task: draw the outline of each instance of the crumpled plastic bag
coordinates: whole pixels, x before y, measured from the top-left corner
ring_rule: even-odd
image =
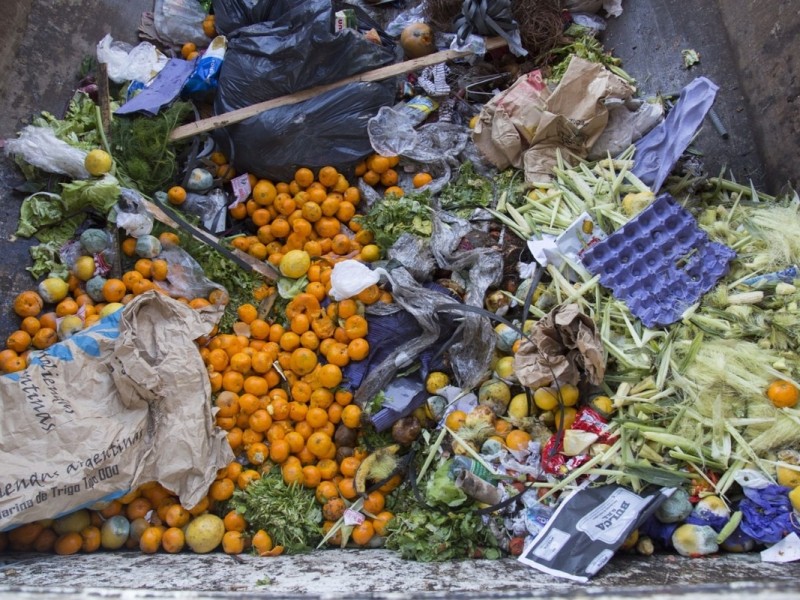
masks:
[[[334,267],[331,276],[331,285],[330,296],[336,301],[340,301],[355,296],[380,280],[380,275],[359,261],[353,260],[346,260],[337,263]]]
[[[609,110],[608,124],[590,150],[588,156],[588,160],[597,160],[606,158],[609,154],[613,157],[617,156],[645,135],[664,119],[664,106],[659,102],[641,102],[629,101],[627,102],[616,102],[608,106]]]
[[[152,215],[145,206],[143,197],[137,191],[127,188],[121,188],[120,197],[110,216],[119,228],[124,229],[127,235],[137,238],[148,234],[152,231],[154,223],[154,219]]]
[[[800,528],[795,525],[796,521],[793,516],[793,508],[788,496],[790,488],[772,484],[764,488],[759,489],[744,487],[743,491],[746,497],[739,503],[739,509],[742,513],[742,520],[739,527],[741,531],[757,542],[765,544],[771,544],[776,543],[791,532],[800,532]]]
[[[584,373],[589,382],[598,385],[602,383],[605,372],[605,364],[602,341],[593,320],[580,312],[577,304],[559,305],[535,324],[530,334],[531,341],[525,338],[514,358],[514,370],[521,384],[535,389],[542,386],[546,386],[556,383],[578,385]]]
[[[139,81],[145,83],[154,78],[164,67],[168,63],[168,58],[149,42],[142,42],[134,47],[122,42],[115,42],[109,33],[98,44],[96,49],[98,62],[106,64],[109,78],[116,83],[123,83],[127,81]]]
[[[182,297],[188,299],[208,297],[213,290],[217,289],[224,290],[223,286],[210,280],[205,274],[204,270],[190,254],[178,246],[164,246],[157,257],[165,260],[168,265],[168,273],[166,279],[158,283],[171,297],[178,298]]]
[[[180,46],[187,42],[194,42],[199,48],[208,45],[209,39],[204,33],[202,23],[207,14],[198,0],[155,0],[153,16],[155,31],[162,42],[176,46]]]
[[[29,125],[23,128],[16,139],[10,139],[5,142],[5,153],[9,156],[17,156],[26,162],[49,173],[65,174],[74,179],[87,179],[91,176],[83,165],[88,152],[74,147],[59,139],[51,128]]]

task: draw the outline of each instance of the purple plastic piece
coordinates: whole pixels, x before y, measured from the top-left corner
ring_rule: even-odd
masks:
[[[700,229],[691,214],[683,208],[668,194],[663,194],[641,213],[603,241],[589,248],[582,257],[583,263],[592,274],[599,275],[601,284],[611,289],[614,296],[627,304],[632,313],[648,327],[666,326],[680,319],[684,311],[706,293],[728,272],[729,263],[736,255],[732,249],[722,244],[710,241],[706,233]]]

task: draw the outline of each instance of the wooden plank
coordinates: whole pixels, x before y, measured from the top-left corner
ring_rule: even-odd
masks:
[[[170,134],[170,141],[176,141],[239,122],[268,110],[282,106],[303,102],[323,93],[339,88],[351,83],[380,81],[384,79],[422,69],[428,66],[467,56],[472,53],[450,50],[445,50],[419,58],[389,65],[352,76],[330,84],[316,86],[288,95],[272,99],[226,113],[177,127]],[[486,50],[493,50],[507,45],[506,40],[501,37],[486,38]]]

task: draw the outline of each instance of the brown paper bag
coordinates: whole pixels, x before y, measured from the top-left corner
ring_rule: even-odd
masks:
[[[179,496],[183,506],[192,507],[204,497],[218,470],[234,459],[224,432],[214,425],[210,398],[211,392],[206,369],[193,340],[208,333],[219,316],[220,310],[197,311],[164,295],[149,291],[92,327],[41,352],[32,353],[28,369],[0,377],[0,393],[4,414],[0,424],[0,530],[35,520],[58,516],[99,501],[112,499],[145,482],[156,481]]]
[[[556,165],[557,149],[567,150],[581,157],[586,157],[589,150],[601,135],[608,122],[608,110],[603,102],[607,99],[629,99],[635,91],[633,87],[601,65],[573,56],[562,80],[551,94],[538,70],[521,77],[510,87],[487,103],[481,112],[473,134],[475,144],[489,161],[500,170],[513,166],[524,169],[527,182],[547,181],[552,178],[552,168]]]

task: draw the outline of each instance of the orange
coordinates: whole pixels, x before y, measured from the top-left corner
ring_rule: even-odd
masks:
[[[53,530],[48,528],[43,530],[38,536],[33,543],[33,550],[42,553],[52,553],[58,536]],[[87,552],[95,550],[99,548],[99,528],[90,526],[84,529],[81,533],[84,540],[84,546],[82,546],[82,550]],[[97,530],[97,541],[92,543],[92,548],[96,542],[97,547],[90,551],[86,542],[86,537],[82,534],[91,528],[93,530]],[[3,544],[0,542],[0,553],[4,550]],[[92,531],[90,535],[95,532]]]
[[[390,511],[380,511],[372,521],[376,535],[385,536],[388,534],[388,526],[394,516]]]
[[[186,191],[183,187],[179,186],[173,186],[167,191],[167,196],[169,203],[175,205],[179,205],[183,204],[186,200],[187,195]]]
[[[246,539],[242,532],[238,531],[226,531],[222,539],[222,545],[223,551],[227,554],[239,554],[245,551]]]
[[[393,186],[397,184],[398,180],[398,174],[393,168],[389,168],[381,174],[380,179],[381,184],[387,187]]]
[[[530,434],[525,431],[517,429],[512,429],[506,436],[505,443],[508,448],[512,450],[520,450],[527,449],[528,444],[531,440]]]
[[[251,542],[253,547],[260,555],[269,552],[273,549],[273,542],[270,536],[262,529],[256,532],[253,537]]]
[[[139,543],[140,550],[145,553],[156,553],[161,546],[162,539],[165,528],[161,526],[152,526],[145,529],[140,536]]]
[[[44,301],[38,293],[33,291],[24,291],[17,295],[14,301],[13,305],[15,313],[20,317],[37,316],[41,311],[44,305]]]
[[[302,467],[299,463],[290,462],[286,461],[281,467],[281,472],[284,482],[288,485],[295,483],[302,484],[304,479]]]
[[[274,440],[270,445],[269,452],[269,459],[278,464],[284,463],[287,459],[290,453],[291,448],[289,442],[285,439]]]
[[[273,203],[278,194],[277,188],[275,186],[271,181],[262,179],[255,186],[252,191],[252,198],[259,206],[267,206]]]
[[[135,254],[135,249],[137,241],[136,238],[130,237],[126,237],[121,244],[121,248],[124,255],[128,257],[133,257]]]
[[[265,462],[269,457],[269,449],[266,444],[261,442],[250,445],[246,452],[249,462],[254,465],[259,465]]]
[[[358,493],[355,489],[354,483],[354,479],[351,477],[345,477],[339,481],[337,485],[340,495],[347,500],[351,500],[357,497]]]
[[[799,395],[798,388],[788,381],[784,380],[776,380],[771,383],[767,390],[767,395],[772,404],[778,408],[789,408],[793,407],[798,403]]]
[[[54,545],[55,553],[61,555],[69,555],[74,554],[80,551],[83,545],[83,539],[80,533],[74,532],[69,532],[58,537]]]
[[[107,302],[119,302],[124,297],[127,290],[125,284],[121,279],[111,278],[104,283],[102,290],[102,295]]]
[[[212,500],[221,501],[227,500],[232,497],[235,486],[232,480],[224,478],[214,482],[210,485],[209,494],[208,494]]]
[[[174,554],[182,551],[185,545],[185,535],[183,530],[179,527],[171,526],[163,532],[161,539],[161,545],[165,552]]]
[[[334,482],[327,480],[322,480],[315,490],[315,497],[318,503],[323,505],[333,498],[338,498],[338,488]]]
[[[303,167],[296,170],[294,177],[294,181],[302,188],[307,188],[313,183],[314,179],[314,175],[312,171],[307,168]]]
[[[298,453],[302,450],[305,445],[305,437],[299,432],[295,430],[287,433],[284,439],[289,445],[290,452],[294,454]]]
[[[370,520],[366,520],[354,527],[351,533],[351,538],[353,542],[359,545],[364,546],[371,540],[375,533],[373,524]]]
[[[324,458],[329,451],[333,443],[329,435],[321,431],[316,431],[307,439],[306,446],[313,455],[318,458]],[[327,412],[326,414],[326,422],[327,420]]]
[[[246,489],[248,485],[254,481],[258,480],[261,476],[259,472],[253,469],[249,469],[242,471],[237,479],[237,486],[241,489]]]
[[[16,330],[6,339],[6,347],[18,353],[21,353],[28,349],[32,341],[31,335],[26,332],[21,330]]]
[[[369,493],[364,502],[363,508],[367,512],[376,515],[382,511],[385,505],[385,497],[381,492],[376,490]]]
[[[464,424],[467,416],[465,412],[460,410],[454,410],[448,414],[445,420],[445,425],[450,429],[454,431],[458,431]]]
[[[195,43],[191,42],[185,42],[181,48],[181,54],[183,58],[188,60],[189,55],[197,51],[197,47]]]
[[[420,188],[426,185],[432,181],[432,176],[428,173],[424,172],[420,172],[414,175],[412,182],[415,188]]]
[[[367,165],[369,169],[380,175],[384,173],[390,169],[390,162],[388,158],[377,154],[373,154],[372,156],[367,159]]]
[[[223,521],[226,531],[244,532],[247,528],[247,524],[242,514],[235,510],[231,510],[224,516]]]
[[[381,295],[381,289],[376,285],[378,284],[373,284],[358,294],[356,298],[365,304],[369,305],[375,303],[380,299]]]
[[[168,274],[168,264],[166,260],[162,259],[154,259],[151,266],[152,272],[152,276],[153,280],[158,281],[162,281],[166,279]]]
[[[404,190],[400,187],[395,185],[389,187],[385,189],[384,195],[387,196],[393,195],[397,197],[402,197],[404,194]]]
[[[303,478],[303,483],[304,487],[309,488],[315,488],[319,485],[321,481],[321,477],[319,469],[314,465],[307,465],[302,468]]]
[[[348,427],[354,429],[359,427],[360,425],[362,411],[360,407],[355,404],[349,404],[344,409],[342,415],[342,422]]]

